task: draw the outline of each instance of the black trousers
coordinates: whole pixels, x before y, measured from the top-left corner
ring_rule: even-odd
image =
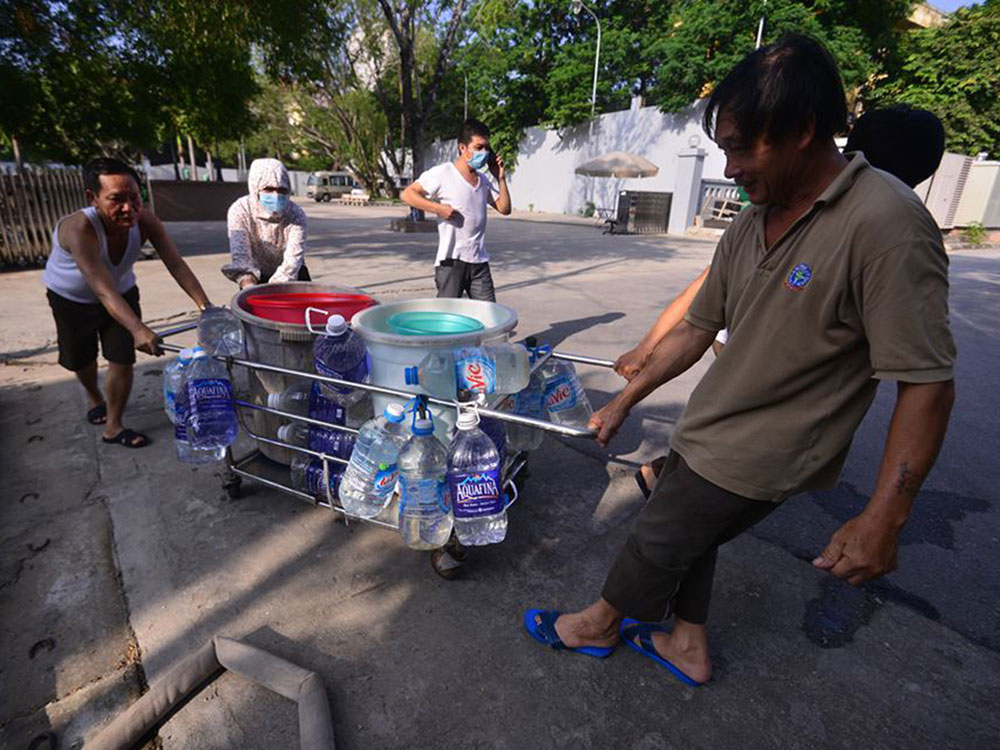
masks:
[[[639,620],[658,621],[672,614],[688,622],[702,625],[707,621],[718,546],[734,538],[770,514],[779,504],[749,499],[729,492],[696,475],[678,453],[671,452],[661,464],[656,484],[631,533],[607,577],[602,594],[603,598],[624,614]]]
[[[312,280],[309,272],[307,266],[303,263],[297,275],[296,281],[310,281]],[[260,283],[267,283],[272,275],[273,274],[268,274],[263,278],[260,279]]]
[[[435,281],[439,298],[460,298],[465,292],[471,299],[494,302],[496,298],[493,280],[488,262],[482,263],[469,263],[458,260],[443,260],[435,269]]]

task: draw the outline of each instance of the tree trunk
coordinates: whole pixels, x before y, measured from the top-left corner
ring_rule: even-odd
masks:
[[[180,169],[178,163],[178,155],[176,145],[172,142],[170,142],[170,150],[175,176],[175,180],[180,181],[181,177]]]
[[[197,182],[198,180],[198,170],[193,139],[190,135],[187,135],[187,141],[191,167],[191,180]]]
[[[12,134],[11,139],[16,171],[20,174],[23,170],[23,160],[17,136]]]
[[[205,148],[206,158],[206,165],[207,177],[208,181],[214,181],[215,177],[215,172],[213,166],[211,151],[208,147]]]

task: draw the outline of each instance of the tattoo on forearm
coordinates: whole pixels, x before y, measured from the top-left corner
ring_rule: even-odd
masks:
[[[915,472],[910,469],[907,462],[903,462],[898,466],[895,486],[897,491],[906,495],[914,495],[919,489],[925,476]]]

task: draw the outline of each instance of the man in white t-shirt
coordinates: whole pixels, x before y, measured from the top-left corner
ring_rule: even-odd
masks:
[[[439,241],[435,265],[435,281],[439,297],[459,298],[465,293],[472,299],[495,301],[495,294],[485,242],[485,233],[488,204],[505,216],[511,213],[511,201],[508,190],[503,159],[490,152],[489,128],[481,122],[470,118],[464,122],[458,136],[458,157],[454,160],[424,171],[400,196],[409,206],[438,215]],[[483,171],[486,167],[498,183],[495,187]]]

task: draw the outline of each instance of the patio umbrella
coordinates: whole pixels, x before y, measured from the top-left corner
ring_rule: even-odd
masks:
[[[626,178],[657,176],[659,170],[657,166],[643,157],[631,153],[620,151],[613,151],[595,158],[577,167],[574,173],[587,176]]]

